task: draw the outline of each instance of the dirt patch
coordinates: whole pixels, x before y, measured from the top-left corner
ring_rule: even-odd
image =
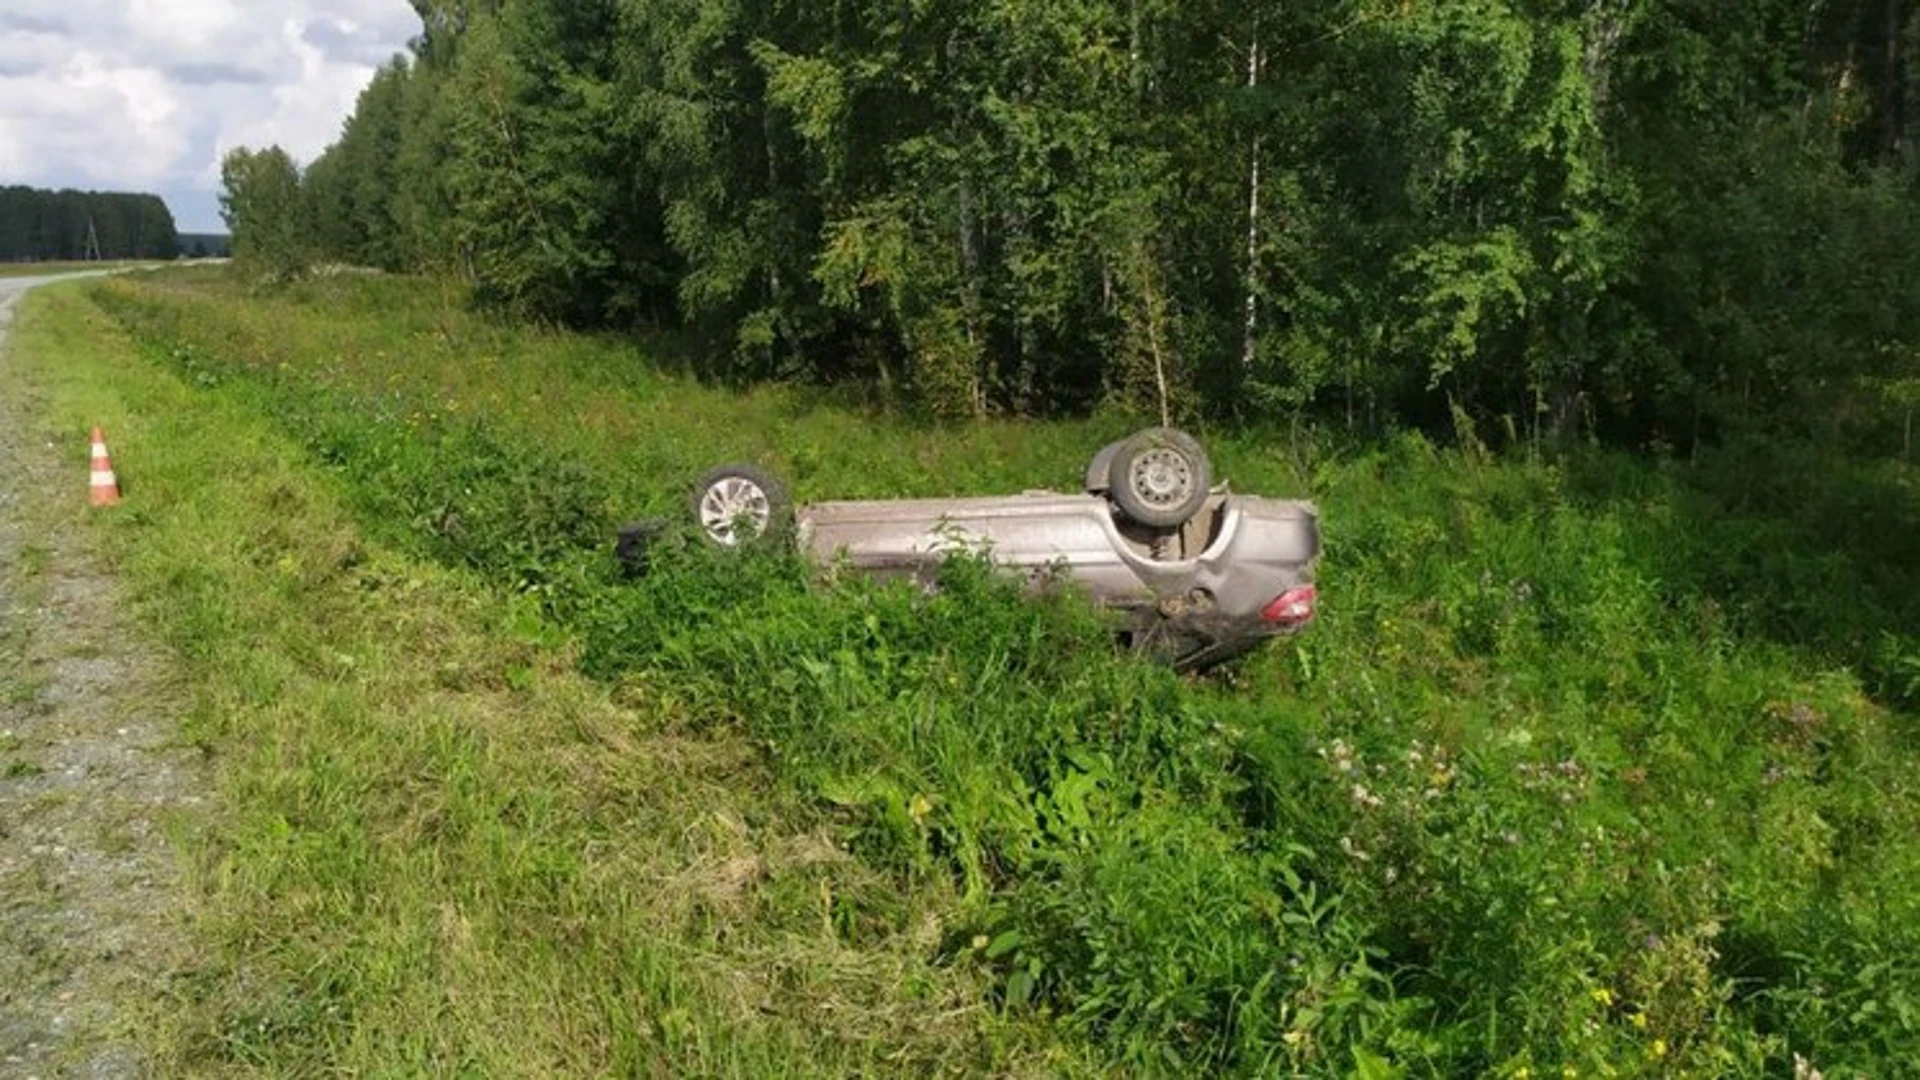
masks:
[[[41,436],[38,403],[4,342],[17,292],[0,283],[0,1075],[11,1077],[140,1077],[152,1071],[135,1029],[144,1011],[157,1007],[184,955],[184,875],[163,830],[190,820],[206,784],[199,755],[179,744],[178,708],[165,686],[165,667],[124,613],[116,587],[77,521],[86,483],[84,447],[57,447]]]

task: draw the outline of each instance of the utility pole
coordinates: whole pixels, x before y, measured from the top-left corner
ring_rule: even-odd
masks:
[[[86,243],[82,255],[82,261],[94,262],[102,261],[102,254],[94,218],[89,214]]]

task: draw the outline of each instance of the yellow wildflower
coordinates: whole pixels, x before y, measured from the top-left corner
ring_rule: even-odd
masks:
[[[1611,990],[1605,987],[1599,987],[1591,991],[1592,999],[1604,1007],[1611,1007],[1615,1000]]]
[[[1651,1054],[1654,1058],[1659,1059],[1666,1057],[1668,1053],[1669,1049],[1667,1042],[1662,1038],[1656,1038],[1652,1043],[1650,1048]]]

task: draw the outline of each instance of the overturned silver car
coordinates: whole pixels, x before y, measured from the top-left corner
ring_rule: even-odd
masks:
[[[1211,483],[1211,463],[1195,439],[1174,429],[1145,430],[1102,449],[1090,462],[1081,494],[1034,491],[1003,497],[823,502],[793,507],[780,480],[754,465],[726,465],[710,471],[695,485],[691,505],[705,539],[729,548],[789,535],[822,567],[935,583],[940,562],[955,552],[982,552],[998,567],[1021,574],[1036,588],[1065,577],[1118,617],[1119,632],[1130,645],[1186,669],[1208,666],[1306,626],[1316,614],[1314,573],[1319,547],[1316,510],[1311,503],[1241,495]]]

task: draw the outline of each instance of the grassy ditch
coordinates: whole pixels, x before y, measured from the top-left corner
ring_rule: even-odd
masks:
[[[334,280],[274,299],[247,298],[213,274],[172,274],[87,290],[135,345],[94,365],[153,386],[139,396],[172,461],[114,527],[159,622],[206,676],[208,742],[230,753],[238,821],[208,886],[236,957],[288,949],[281,1016],[261,1024],[237,1004],[251,979],[214,966],[194,1000],[203,1031],[249,1030],[242,1061],[446,1064],[480,1030],[490,1063],[786,1072],[795,1064],[1068,1070],[1081,1061],[1137,1071],[1405,1075],[1763,1074],[1803,1056],[1831,1075],[1882,1075],[1920,1052],[1920,865],[1908,713],[1920,688],[1912,471],[1750,451],[1683,468],[1599,455],[1548,463],[1436,448],[1416,435],[1344,453],[1247,436],[1211,440],[1220,472],[1246,490],[1313,494],[1327,511],[1326,616],[1306,637],[1203,681],[1118,656],[1072,598],[1023,603],[981,567],[961,564],[935,599],[858,583],[819,589],[787,558],[729,559],[668,542],[643,580],[621,579],[606,552],[619,519],[678,514],[687,479],[713,461],[754,457],[786,473],[801,497],[948,493],[1072,485],[1085,455],[1126,420],[930,429],[777,388],[735,393],[667,375],[621,343],[494,326],[423,282]],[[30,317],[78,326],[88,303],[67,292]],[[699,869],[738,870],[727,905],[704,901]],[[615,1016],[651,1014],[679,1000],[679,1021],[628,1031]],[[268,481],[232,468],[235,445],[273,463]],[[1838,513],[1858,526],[1841,542],[1824,525]]]
[[[784,794],[743,738],[696,723],[683,704],[634,684],[616,691],[574,675],[572,652],[519,597],[386,543],[355,519],[350,489],[243,398],[209,392],[142,358],[80,292],[62,289],[36,294],[16,324],[18,356],[52,400],[49,430],[80,441],[91,422],[107,424],[128,501],[98,523],[143,617],[178,655],[194,697],[186,736],[213,758],[229,814],[194,845],[205,957],[157,1020],[164,1072],[173,1075],[842,1075],[877,1072],[1033,1071],[1047,1050],[987,1008],[988,971],[938,962],[921,921],[849,944],[832,922],[842,897],[883,896],[906,911],[935,905],[848,856],[821,814]]]

